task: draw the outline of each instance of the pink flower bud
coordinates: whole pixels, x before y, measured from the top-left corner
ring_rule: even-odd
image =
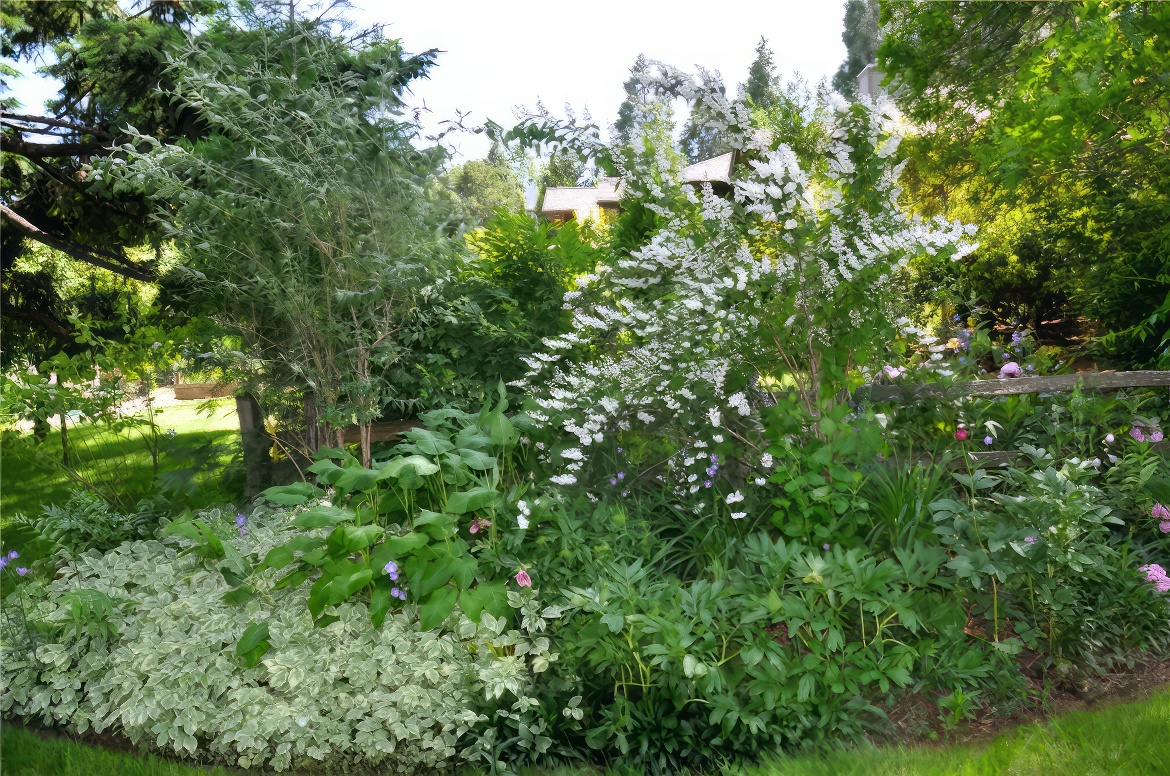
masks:
[[[515,575],[515,579],[518,585],[522,587],[531,587],[532,581],[530,577],[526,571],[521,570]]]
[[[956,440],[962,441],[967,439],[968,435],[968,431],[964,428],[959,428],[954,432],[954,436]]]

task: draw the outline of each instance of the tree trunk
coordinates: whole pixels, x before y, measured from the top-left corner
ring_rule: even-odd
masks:
[[[250,394],[243,394],[236,397],[237,412],[239,418],[246,475],[246,498],[250,501],[272,484],[272,462],[270,452],[270,441],[264,427],[263,416],[255,397]]]
[[[359,424],[360,444],[360,451],[362,466],[366,468],[370,468],[371,456],[371,422],[367,421]]]

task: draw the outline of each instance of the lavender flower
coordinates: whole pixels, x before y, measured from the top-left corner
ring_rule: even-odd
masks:
[[[399,578],[399,566],[393,561],[388,561],[384,567],[384,571],[391,580],[396,582]]]
[[[0,570],[1,570],[9,565],[9,561],[7,557],[0,557]]]
[[[624,472],[620,470],[617,474],[617,480],[622,481],[620,480],[624,480],[625,476]]]
[[[19,553],[14,550],[8,552],[7,557],[8,560],[14,560],[19,558]]]
[[[1108,444],[1112,444],[1115,440],[1115,436],[1111,433],[1110,433],[1105,436],[1105,442]]]
[[[1029,545],[1034,545],[1037,543],[1039,536],[1028,536],[1023,540]]]
[[[1022,341],[1024,337],[1023,333],[1016,331],[1012,334],[1011,341],[1012,347],[1019,346]]]
[[[392,597],[397,598],[403,601],[407,600],[406,599],[406,593],[397,587],[392,587],[391,594]]]
[[[990,446],[994,443],[994,440],[992,436],[988,435],[989,436],[985,436],[984,441],[983,439],[985,445]]]
[[[1018,363],[1014,361],[1009,361],[1002,366],[999,375],[1000,379],[1009,378],[1021,377],[1022,371]]]
[[[24,567],[17,567],[15,570],[19,576],[24,577],[28,573],[28,569]]]
[[[247,520],[243,514],[238,514],[235,520],[236,525],[240,536],[243,537],[246,532],[246,526]]]
[[[1145,437],[1140,427],[1135,426],[1129,431],[1130,435],[1135,441],[1140,442],[1145,441]]]
[[[1156,428],[1151,433],[1149,438],[1151,442],[1156,443],[1163,441],[1163,434],[1161,430]]]

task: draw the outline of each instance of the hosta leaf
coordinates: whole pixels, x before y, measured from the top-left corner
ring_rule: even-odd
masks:
[[[496,505],[501,499],[499,493],[493,489],[482,487],[477,487],[469,490],[453,493],[448,497],[444,511],[456,514],[460,514],[485,509]]]

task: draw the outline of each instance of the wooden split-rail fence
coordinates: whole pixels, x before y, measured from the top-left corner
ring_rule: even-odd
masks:
[[[1058,393],[1070,392],[1078,387],[1093,390],[1115,390],[1127,388],[1170,387],[1170,371],[1091,372],[1044,376],[1009,378],[993,378],[955,383],[948,385],[936,383],[911,385],[873,384],[862,386],[853,395],[858,401],[910,403],[924,399],[957,399],[969,396],[990,397],[1025,394]],[[969,452],[965,460],[972,465],[984,468],[1011,465],[1022,454],[1018,451]],[[1159,446],[1170,446],[1170,440],[1164,440]]]

